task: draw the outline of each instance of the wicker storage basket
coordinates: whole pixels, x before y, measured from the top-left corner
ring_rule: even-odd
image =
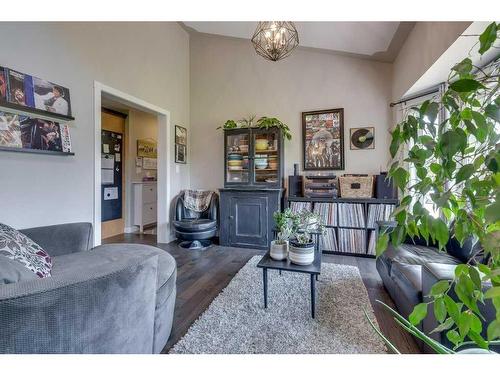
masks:
[[[374,181],[373,176],[341,176],[339,178],[340,196],[344,198],[373,198],[373,193]]]

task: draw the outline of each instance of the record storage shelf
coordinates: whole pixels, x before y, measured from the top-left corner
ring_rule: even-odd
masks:
[[[325,225],[326,228],[335,228],[335,239],[337,242],[337,248],[339,245],[339,229],[345,229],[363,231],[365,238],[365,244],[364,253],[360,253],[341,251],[335,251],[331,249],[321,249],[324,254],[333,254],[357,256],[362,257],[375,258],[375,254],[368,254],[370,232],[375,230],[374,228],[368,227],[368,215],[369,205],[392,205],[396,206],[400,200],[396,199],[358,198],[318,198],[296,197],[287,196],[285,199],[285,207],[290,207],[291,202],[298,202],[311,203],[312,208],[313,210],[314,203],[338,203],[361,204],[363,208],[364,218],[364,226],[360,227],[354,226],[343,226],[339,225],[339,208],[336,209],[336,221],[337,225]]]

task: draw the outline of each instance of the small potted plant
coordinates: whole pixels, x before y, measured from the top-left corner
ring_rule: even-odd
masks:
[[[270,253],[271,258],[275,260],[283,260],[287,258],[288,254],[289,243],[288,241],[293,232],[292,213],[290,209],[286,209],[284,212],[276,211],[274,214],[274,219],[276,224],[277,234],[277,239],[271,242]]]
[[[315,213],[307,211],[302,211],[293,217],[294,228],[293,239],[290,240],[289,251],[289,260],[293,263],[299,265],[308,265],[314,263],[315,251],[315,244],[311,237],[311,231],[318,231],[322,232],[324,230],[324,226],[322,225],[320,216]]]

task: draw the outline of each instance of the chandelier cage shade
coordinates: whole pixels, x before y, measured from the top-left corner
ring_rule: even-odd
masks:
[[[298,46],[299,42],[298,33],[293,22],[283,21],[267,21],[259,23],[251,40],[257,54],[271,61],[277,61],[288,57],[294,49]]]

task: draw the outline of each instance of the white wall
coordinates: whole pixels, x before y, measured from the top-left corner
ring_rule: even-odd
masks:
[[[439,58],[457,39],[472,22],[417,22],[404,43],[393,64],[392,89],[392,99],[397,100],[404,96],[415,92],[409,90]],[[435,82],[432,84],[437,84],[440,82]]]
[[[388,128],[390,124],[391,64],[313,51],[296,50],[286,59],[275,63],[266,60],[256,54],[250,42],[244,40],[196,34],[191,36],[190,48],[191,106],[191,183],[193,188],[217,188],[223,186],[223,133],[215,128],[229,119],[237,120],[250,114],[276,116],[290,126],[293,136],[292,141],[285,144],[285,175],[293,174],[293,164],[298,162],[302,166],[302,135],[301,112],[305,111],[335,108],[344,108],[345,164],[347,173],[376,173],[385,168],[388,161]],[[349,127],[375,126],[375,150],[349,150]]]
[[[179,124],[189,128],[189,34],[176,23],[0,23],[0,65],[5,66],[58,83],[70,89],[73,113],[76,120],[71,132],[75,157],[48,156],[0,152],[0,202],[0,221],[18,228],[78,221],[93,221],[94,136],[93,85],[95,80],[170,111],[171,115],[171,135],[173,140],[173,124]],[[180,166],[178,174],[172,161],[171,170],[172,194],[189,185],[189,165]],[[174,160],[174,151],[172,147],[170,160]]]

